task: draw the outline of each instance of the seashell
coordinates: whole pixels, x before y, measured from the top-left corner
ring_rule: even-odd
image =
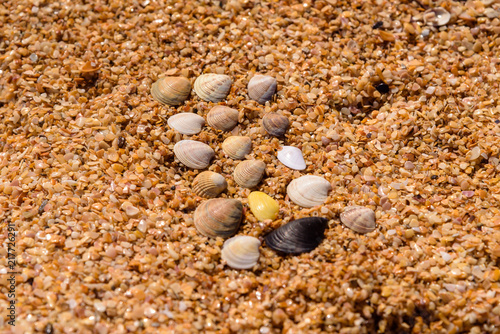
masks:
[[[302,151],[298,148],[290,146],[284,146],[281,150],[277,152],[277,158],[286,166],[293,169],[298,170],[302,170],[306,169],[306,165],[302,153]]]
[[[249,236],[235,236],[225,241],[221,253],[221,258],[226,261],[229,267],[236,269],[250,269],[256,265],[260,256],[259,249],[261,242],[257,238]]]
[[[225,178],[221,175],[217,173],[209,171],[205,171],[195,176],[197,177],[193,180],[192,187],[193,192],[199,196],[204,197],[216,197],[227,188],[227,182]]]
[[[312,175],[306,175],[291,181],[287,188],[287,193],[290,199],[297,205],[307,208],[323,204],[327,198],[329,192],[332,188],[330,182],[321,177]]]
[[[290,222],[280,227],[269,234],[265,238],[266,244],[273,250],[291,254],[297,254],[311,251],[319,245],[324,237],[324,232],[327,226],[328,219],[319,217],[307,217]]]
[[[187,78],[183,77],[171,77],[167,76],[159,79],[152,85],[151,89],[151,93],[154,99],[164,104],[171,106],[176,106],[182,104],[186,100],[190,93],[191,89],[191,83]]]
[[[175,130],[183,134],[188,135],[192,135],[196,134],[200,132],[205,122],[204,118],[194,113],[180,113],[174,115],[169,118],[167,122],[170,127]]]
[[[209,102],[219,102],[223,100],[228,94],[231,87],[232,81],[230,77],[226,75],[216,74],[205,74],[200,76],[195,80],[194,85],[194,90],[197,95],[203,100]]]
[[[230,131],[237,125],[238,121],[238,110],[224,106],[216,106],[211,109],[207,115],[207,121],[209,125],[218,130],[226,131]]]
[[[267,75],[260,75],[258,74],[253,76],[250,80],[248,84],[248,94],[251,99],[256,101],[261,104],[265,104],[266,102],[271,100],[273,95],[276,93],[277,87],[277,83],[275,78]]]
[[[240,201],[233,199],[216,198],[205,201],[195,210],[194,217],[194,222],[195,226],[200,233],[208,237],[216,238],[217,237],[229,237],[236,233],[243,216],[243,206]]]
[[[272,112],[270,113],[266,113],[262,119],[262,123],[265,130],[271,135],[279,137],[283,136],[286,132],[288,128],[290,123],[287,117],[276,113]]]
[[[437,8],[432,8],[425,11],[423,15],[423,19],[424,21],[427,25],[440,26],[446,25],[449,21],[451,17],[450,13],[442,7],[435,7]]]
[[[185,165],[190,168],[197,169],[203,169],[209,166],[211,159],[216,155],[212,148],[208,145],[201,142],[196,141],[192,140],[182,140],[174,145],[174,153],[177,158]]]
[[[255,187],[259,183],[263,177],[265,171],[266,165],[263,161],[257,160],[245,160],[237,165],[235,169],[233,174],[235,182],[242,187],[249,188]]]
[[[244,136],[231,136],[224,140],[221,146],[224,153],[232,159],[239,160],[244,159],[246,155],[250,153],[252,147],[251,138]]]
[[[349,206],[340,215],[340,219],[342,223],[348,227],[356,232],[364,234],[364,233],[368,233],[374,230],[376,226],[375,221],[375,212],[368,208],[360,206]]]
[[[260,221],[268,219],[274,220],[277,216],[279,211],[279,206],[278,202],[268,195],[262,192],[258,191],[254,191],[249,194],[248,198],[248,202],[250,209],[256,218]]]

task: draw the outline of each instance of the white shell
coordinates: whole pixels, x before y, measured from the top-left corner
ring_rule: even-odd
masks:
[[[228,266],[235,269],[250,269],[256,265],[260,256],[259,249],[261,242],[257,238],[249,236],[236,236],[225,241],[221,253],[221,258],[227,262]]]
[[[446,25],[450,20],[451,16],[449,12],[445,9],[442,7],[435,7],[437,8],[432,8],[427,10],[423,15],[424,22],[428,25],[441,26]]]
[[[292,181],[287,188],[287,193],[290,199],[296,204],[303,207],[308,208],[323,204],[327,198],[329,192],[332,188],[330,182],[321,177],[312,175],[306,175]]]
[[[216,155],[212,148],[208,145],[198,141],[188,140],[182,140],[174,145],[174,153],[177,158],[185,165],[190,168],[197,169],[203,169],[209,166],[211,159]]]
[[[197,95],[203,100],[209,102],[219,102],[226,98],[228,94],[231,87],[232,81],[230,77],[226,75],[218,74],[205,74],[200,76],[195,80],[194,85],[194,90]]]
[[[200,132],[205,122],[204,118],[199,115],[192,113],[180,113],[170,117],[167,122],[170,127],[175,130],[183,134],[188,135],[192,135],[196,134]]]
[[[290,146],[284,146],[281,150],[277,152],[277,158],[286,166],[293,169],[298,170],[302,170],[306,169],[306,164],[303,157],[302,152],[299,148],[294,147]]]

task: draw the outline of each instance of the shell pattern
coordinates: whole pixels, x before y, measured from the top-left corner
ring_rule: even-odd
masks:
[[[231,136],[224,140],[221,146],[224,153],[232,159],[239,160],[244,159],[246,155],[250,153],[252,147],[252,143],[250,138],[246,136]]]
[[[290,199],[296,204],[303,207],[308,208],[323,204],[327,198],[329,193],[332,188],[330,182],[321,177],[312,175],[306,175],[294,180],[287,186],[287,193]]]
[[[231,78],[229,76],[220,74],[205,74],[200,76],[195,80],[194,85],[194,90],[197,95],[203,100],[209,102],[219,102],[226,98],[230,90],[232,82]]]
[[[235,269],[250,269],[256,265],[260,256],[259,247],[261,243],[257,238],[249,236],[235,236],[225,241],[221,253],[221,258],[227,262],[228,266]]]
[[[235,169],[233,174],[235,182],[242,187],[248,188],[252,188],[256,186],[262,179],[265,171],[266,165],[263,161],[257,160],[245,160],[237,165]]]
[[[238,121],[238,114],[239,114],[237,110],[229,107],[219,105],[212,108],[207,115],[207,121],[209,125],[218,130],[226,131],[230,131],[237,125]]]
[[[281,162],[286,166],[293,169],[298,170],[302,170],[306,169],[306,164],[303,157],[302,152],[299,148],[290,146],[284,146],[281,150],[277,152],[277,156],[280,162]]]
[[[280,137],[284,135],[289,127],[290,123],[287,117],[273,112],[269,112],[271,113],[266,113],[263,117],[262,122],[263,126],[267,133],[274,136]]]
[[[356,232],[364,234],[370,232],[374,230],[376,226],[375,221],[375,212],[368,208],[360,206],[349,206],[340,215],[340,219],[342,223],[348,227]]]
[[[252,77],[249,82],[248,87],[248,94],[251,99],[256,101],[261,104],[265,104],[266,102],[271,100],[273,95],[276,93],[277,87],[277,83],[275,78],[267,75],[261,75],[257,74]]]
[[[196,176],[196,177],[193,181],[192,188],[193,192],[197,194],[198,196],[211,198],[216,197],[227,188],[227,182],[225,178],[221,175],[217,173],[210,171],[204,171]]]
[[[190,93],[191,89],[191,83],[187,78],[183,77],[163,77],[158,80],[154,83],[151,88],[151,93],[154,99],[164,104],[171,106],[176,106],[182,104],[186,100]]]
[[[239,226],[243,216],[243,206],[240,201],[233,199],[214,198],[216,199],[210,199],[199,205],[194,214],[194,223],[197,230],[202,234],[208,237],[214,238],[219,237],[229,237],[235,234]]]
[[[211,159],[216,155],[212,148],[208,145],[201,142],[190,140],[182,140],[174,145],[174,153],[177,158],[185,165],[190,168],[197,169],[203,169],[209,166]]]
[[[188,135],[192,135],[196,134],[200,132],[205,122],[204,118],[194,113],[180,113],[174,115],[169,118],[167,122],[170,127],[175,130],[183,134]]]

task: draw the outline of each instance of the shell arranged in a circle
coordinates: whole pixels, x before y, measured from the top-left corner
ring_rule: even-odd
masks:
[[[248,87],[248,94],[251,99],[256,101],[261,104],[265,104],[266,102],[271,100],[273,95],[276,93],[277,87],[277,83],[275,78],[267,75],[263,75],[257,74],[252,77],[249,82]]]
[[[227,262],[228,266],[235,269],[250,269],[256,265],[260,256],[259,247],[261,243],[257,238],[249,236],[235,236],[225,241],[221,253],[221,258]]]
[[[248,202],[250,209],[256,218],[260,221],[268,219],[275,219],[278,215],[279,210],[279,206],[278,202],[268,195],[262,192],[258,191],[254,191],[249,194],[248,198]]]
[[[239,226],[243,216],[243,204],[238,200],[232,199],[215,198],[206,201],[200,204],[194,214],[194,223],[197,230],[202,234],[208,237],[214,238],[219,237],[229,237],[235,234]]]
[[[203,100],[209,102],[219,102],[226,98],[230,90],[232,82],[231,78],[229,76],[220,74],[205,74],[200,76],[195,80],[194,85],[194,90],[197,95]]]
[[[286,166],[293,169],[298,170],[302,170],[306,169],[306,164],[303,157],[302,152],[299,148],[290,146],[285,146],[277,152],[277,158]]]
[[[209,166],[211,159],[216,155],[212,148],[208,145],[198,141],[188,140],[182,140],[174,145],[174,153],[177,158],[185,165],[190,168],[197,169],[203,169]]]
[[[226,131],[230,131],[237,125],[238,121],[238,114],[239,114],[237,110],[229,107],[219,105],[212,108],[207,115],[207,121],[209,125],[218,130]]]
[[[193,192],[197,194],[198,196],[210,198],[216,197],[227,188],[227,182],[225,178],[221,175],[217,173],[210,171],[205,171],[196,176],[196,177],[193,181],[192,188]]]
[[[266,165],[263,161],[257,160],[245,160],[237,165],[235,169],[233,174],[235,182],[242,187],[248,188],[252,188],[256,186],[260,182],[264,175]]]
[[[186,100],[190,93],[191,89],[191,83],[187,78],[183,77],[163,77],[158,80],[154,83],[151,88],[151,93],[154,99],[164,104],[171,106],[176,106],[182,104]]]
[[[287,188],[287,193],[291,200],[296,204],[303,207],[308,208],[323,204],[332,188],[330,182],[319,176],[311,175],[305,175],[290,182]]]
[[[340,215],[340,219],[342,223],[348,227],[356,232],[364,234],[370,232],[374,230],[376,226],[375,221],[375,212],[371,209],[365,207],[359,206],[348,206]]]
[[[267,133],[274,136],[280,137],[284,135],[289,127],[290,123],[287,117],[274,112],[270,112],[265,114],[262,119],[263,126]]]
[[[167,124],[173,129],[183,134],[188,135],[192,135],[196,134],[200,132],[205,122],[204,118],[194,113],[180,113],[172,116],[168,119]]]
[[[231,136],[226,138],[222,144],[222,149],[224,153],[232,159],[239,160],[244,159],[246,155],[250,153],[252,147],[252,143],[250,138],[246,136]]]

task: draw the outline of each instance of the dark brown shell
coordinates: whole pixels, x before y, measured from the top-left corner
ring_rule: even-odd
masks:
[[[262,121],[263,126],[266,131],[271,135],[279,137],[283,136],[286,132],[290,124],[290,123],[287,117],[276,113],[272,112],[264,115]]]

